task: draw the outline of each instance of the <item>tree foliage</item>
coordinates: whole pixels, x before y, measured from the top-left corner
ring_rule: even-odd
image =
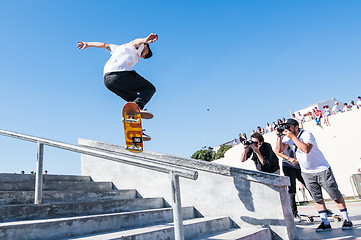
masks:
[[[221,145],[219,150],[216,152],[213,151],[212,148],[207,148],[209,149],[203,148],[200,150],[199,150],[192,155],[191,158],[200,160],[211,161],[218,159],[223,158],[226,151],[230,149],[232,146],[227,145],[223,144],[224,145]]]
[[[223,158],[226,151],[227,151],[233,146],[223,144],[223,145],[220,146],[220,148],[215,155],[214,159],[216,160],[217,159]]]
[[[214,159],[212,155],[214,155],[214,152],[211,151],[207,149],[202,149],[200,150],[199,150],[192,155],[192,158],[195,159],[208,161],[212,161]]]

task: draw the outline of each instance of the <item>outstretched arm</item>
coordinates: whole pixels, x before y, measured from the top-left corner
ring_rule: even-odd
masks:
[[[100,42],[86,42],[78,41],[77,48],[83,50],[89,47],[103,48],[109,50],[111,50],[109,44]]]
[[[151,33],[148,37],[144,38],[140,38],[133,40],[132,44],[133,44],[134,47],[138,49],[142,44],[147,43],[149,44],[155,42],[157,39],[158,41],[158,35],[153,33]]]

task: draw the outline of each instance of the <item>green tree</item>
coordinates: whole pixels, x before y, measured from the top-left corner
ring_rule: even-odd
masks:
[[[211,161],[214,159],[214,152],[211,151],[211,149],[206,149],[202,148],[204,149],[199,150],[192,155],[191,158],[200,160]]]
[[[232,149],[232,146],[223,144],[223,145],[220,146],[220,148],[215,155],[214,160],[219,159],[224,157],[225,152],[229,150],[231,147]]]

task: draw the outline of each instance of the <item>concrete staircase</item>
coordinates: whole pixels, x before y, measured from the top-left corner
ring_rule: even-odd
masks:
[[[43,184],[43,204],[39,205],[33,204],[34,196],[35,176],[26,174],[0,174],[0,239],[113,239],[174,239],[172,220],[172,210],[162,198],[140,198],[135,189],[125,190],[116,190],[111,182],[93,182],[90,177],[82,176],[44,175]],[[185,239],[271,239],[271,234],[269,228],[261,228],[242,231],[234,225],[229,217],[214,217],[208,218],[202,217],[191,205],[182,209],[184,224]]]

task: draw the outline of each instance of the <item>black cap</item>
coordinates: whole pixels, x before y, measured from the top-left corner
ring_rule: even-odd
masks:
[[[281,123],[284,125],[289,124],[297,126],[299,125],[298,121],[292,118],[288,118],[290,119],[287,119],[285,123]]]
[[[153,55],[151,50],[149,46],[149,44],[145,44],[148,46],[148,52],[146,56],[144,56],[144,59],[148,59],[149,58],[153,56],[151,55]]]

